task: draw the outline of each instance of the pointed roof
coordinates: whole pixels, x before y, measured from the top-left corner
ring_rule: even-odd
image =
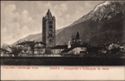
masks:
[[[76,39],[80,39],[80,36],[78,31],[76,34]]]
[[[50,9],[48,9],[46,16],[51,17],[52,17],[52,15]]]

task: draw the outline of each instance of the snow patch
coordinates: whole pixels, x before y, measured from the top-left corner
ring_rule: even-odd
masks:
[[[100,7],[105,6],[110,4],[110,1],[105,1],[104,3],[100,4],[95,7],[94,12],[100,8]]]

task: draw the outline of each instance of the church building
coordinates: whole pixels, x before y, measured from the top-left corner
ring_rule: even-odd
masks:
[[[49,9],[48,10],[46,14],[47,15],[43,17],[42,22],[42,40],[44,44],[45,42],[45,47],[48,52],[51,53],[51,49],[50,48],[54,47],[56,44],[56,29],[55,24],[56,26],[55,21],[55,16],[52,16],[52,15]]]

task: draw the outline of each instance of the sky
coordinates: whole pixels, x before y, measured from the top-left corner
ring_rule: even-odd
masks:
[[[31,34],[34,34],[42,32],[42,17],[46,15],[47,10],[50,9],[52,15],[56,17],[56,29],[60,29],[65,27],[71,24],[76,20],[77,20],[81,17],[85,15],[95,8],[96,6],[97,5],[103,2],[104,1],[1,1],[1,44],[11,44],[22,38],[23,38]]]

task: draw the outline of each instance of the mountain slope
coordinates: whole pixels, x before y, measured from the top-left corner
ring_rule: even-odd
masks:
[[[61,44],[66,43],[69,39],[70,41],[70,37],[77,32],[79,32],[82,40],[84,42],[88,42],[94,45],[100,45],[109,43],[114,42],[118,42],[116,41],[122,42],[124,41],[125,43],[125,35],[124,37],[125,33],[125,2],[123,2],[107,1],[99,5],[97,5],[97,7],[92,11],[88,14],[84,16],[76,21],[70,26],[66,28],[61,32],[57,35],[57,38],[62,39],[60,40],[57,39],[57,44]]]

